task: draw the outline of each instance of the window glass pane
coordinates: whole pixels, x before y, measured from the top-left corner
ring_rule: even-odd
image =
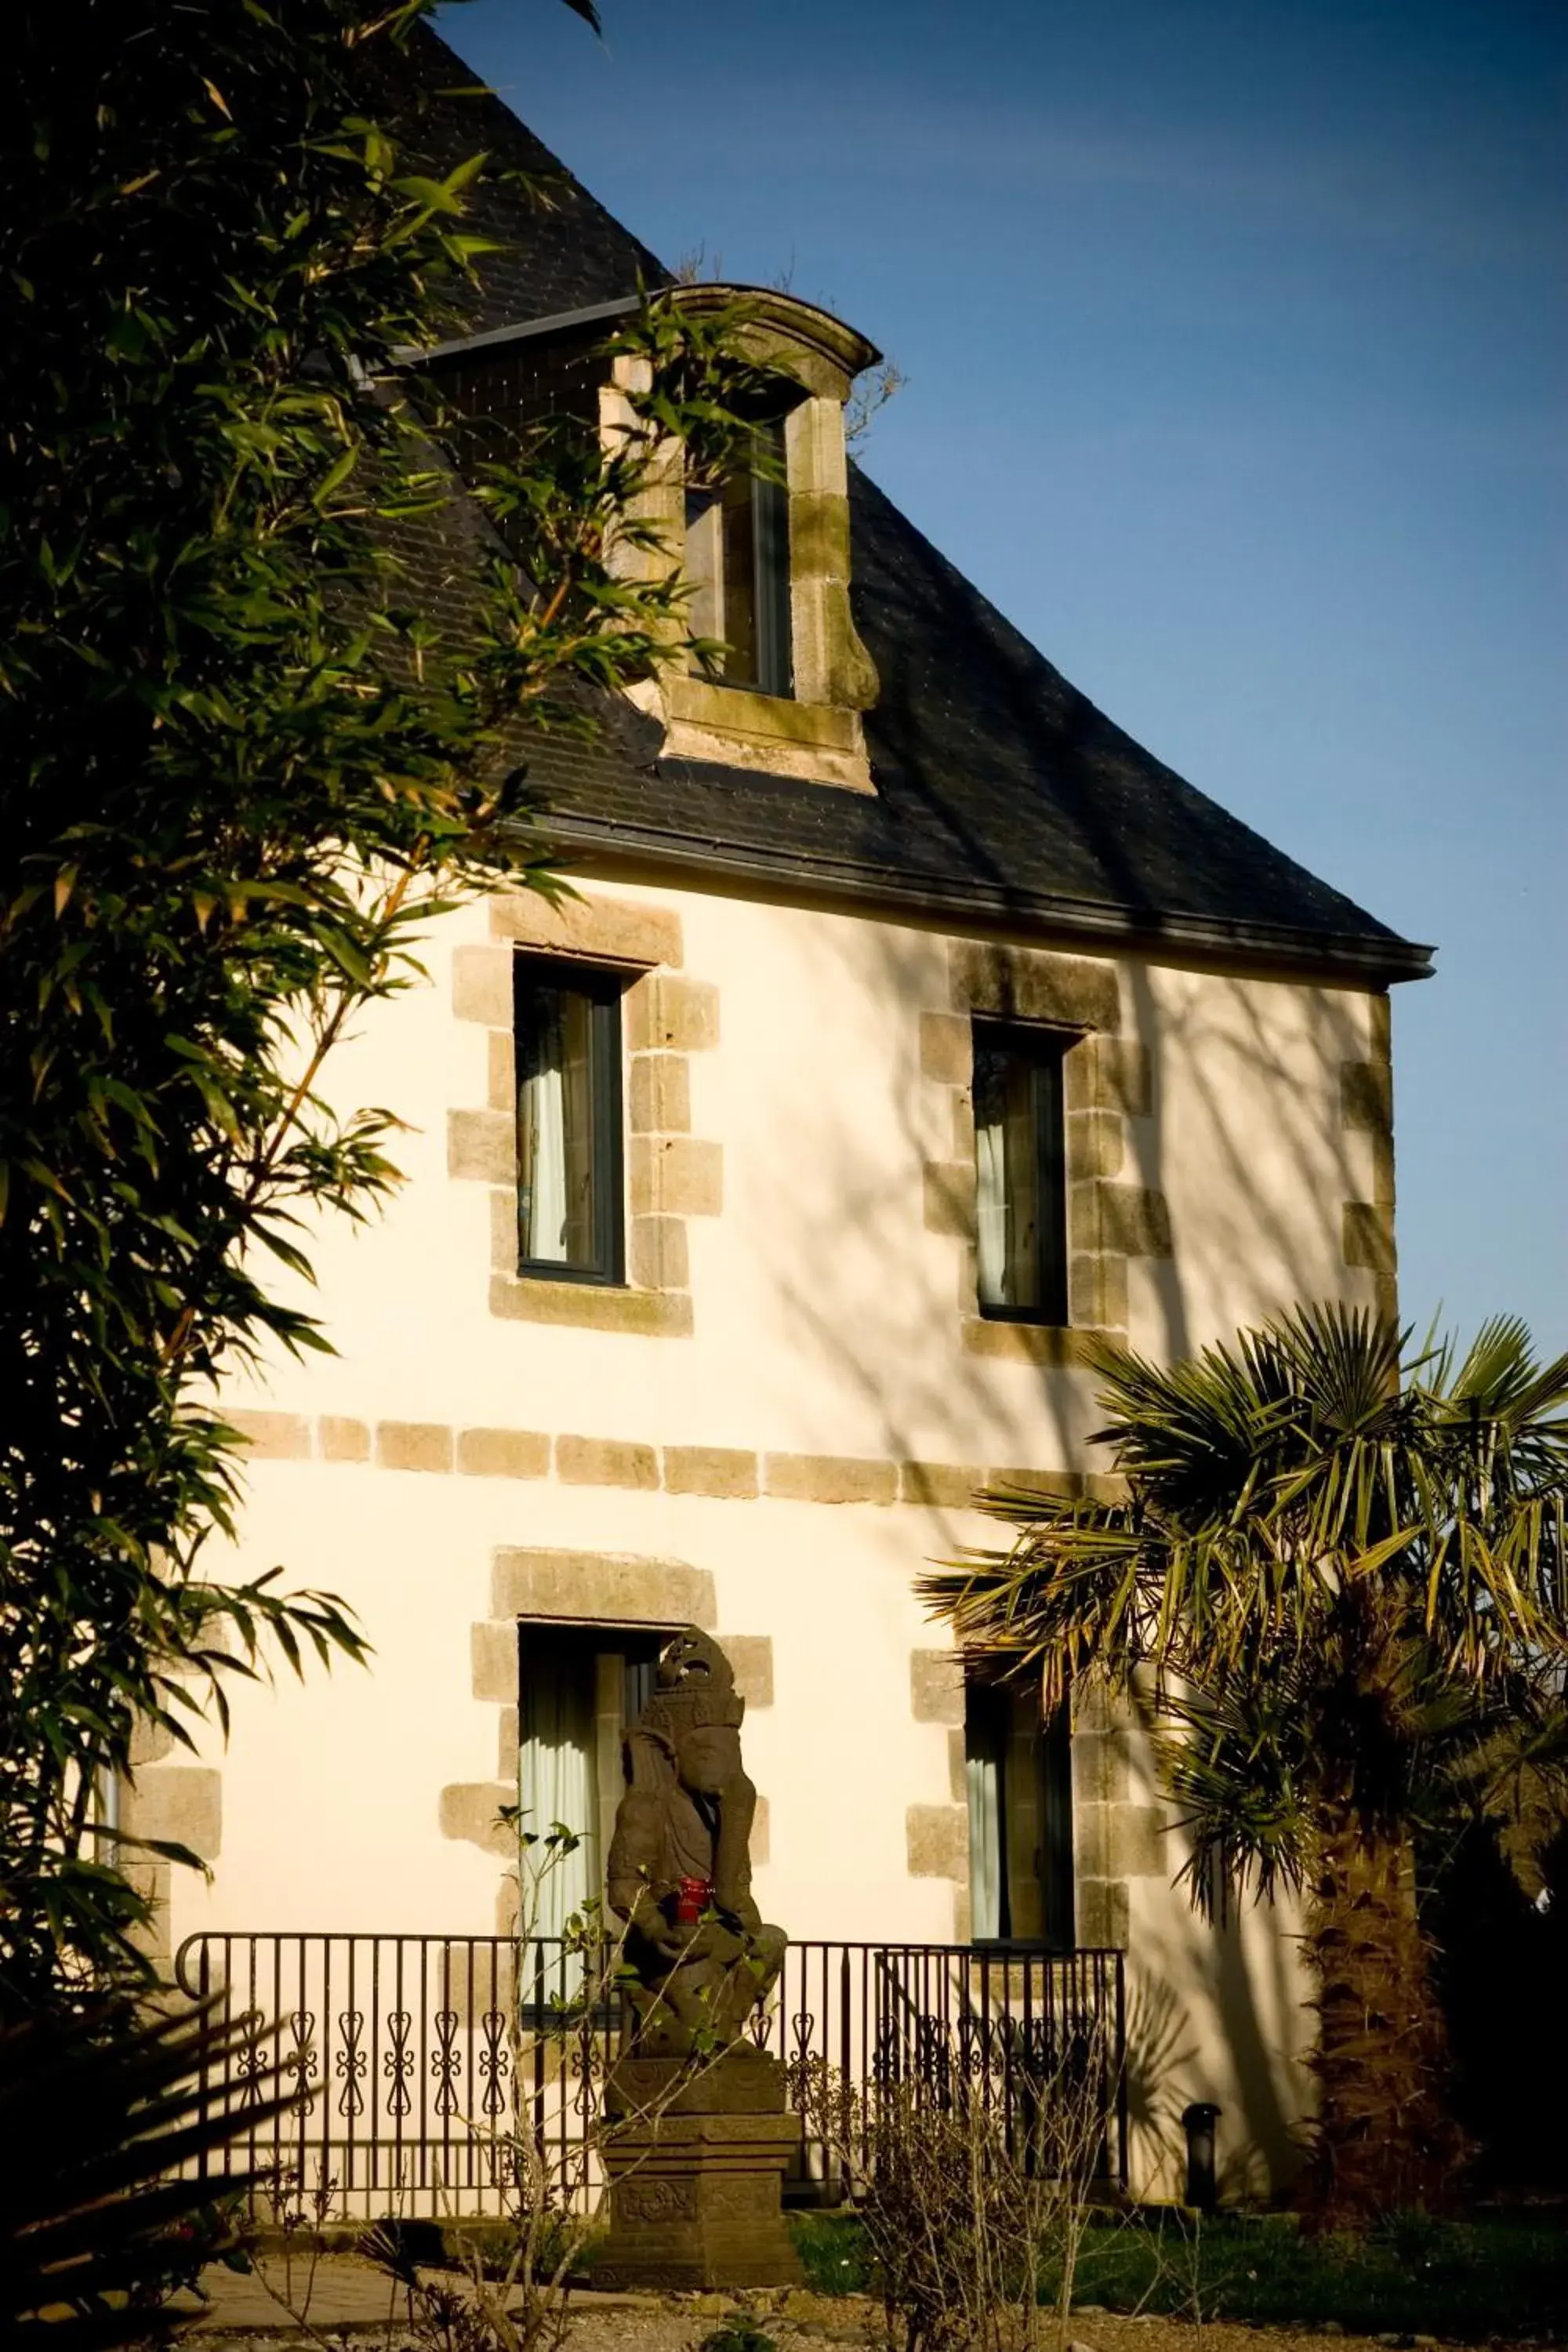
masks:
[[[1008,1303],[1007,1229],[1004,1101],[997,1066],[1000,1056],[981,1049],[977,1043],[974,1060],[973,1098],[976,1157],[977,1284],[980,1305],[994,1307]]]
[[[726,683],[781,696],[790,693],[792,677],[787,491],[782,479],[768,479],[749,472],[736,475],[719,490],[691,491],[686,499],[684,571],[694,590],[688,610],[693,634],[726,641],[720,675]],[[775,422],[756,428],[777,467],[784,465],[783,426]]]
[[[1003,1934],[1004,1860],[1001,1759],[992,1748],[980,1746],[966,1751],[965,1769],[968,1822],[972,1936],[976,1938],[994,1938]]]
[[[590,1267],[595,1261],[594,1003],[580,992],[535,982],[523,992],[518,1039],[518,1128],[520,1246],[525,1260]]]
[[[1001,1107],[1005,1161],[1007,1303],[1018,1308],[1040,1307],[1041,1176],[1037,1097],[1037,1071],[1027,1060],[1016,1056],[1008,1058]]]
[[[1039,1299],[1039,1175],[1034,1069],[1029,1062],[1002,1042],[977,1042],[974,1072],[980,1299],[985,1305],[1019,1309],[1037,1307]]]
[[[541,1842],[522,1850],[525,1923],[540,1937],[560,1937],[567,1921],[600,1888],[594,1652],[585,1644],[524,1627],[521,1654],[519,1791],[523,1830]],[[581,1841],[574,1851],[549,1856],[542,1842],[557,1823],[574,1832]]]
[[[516,961],[515,1006],[519,1259],[524,1266],[616,1281],[621,1278],[620,1197],[620,1084],[618,983],[611,975],[587,974],[521,956]]]
[[[729,646],[724,672],[728,682],[753,685],[757,680],[755,511],[752,478],[748,473],[725,483],[721,498],[722,519],[722,635]]]
[[[713,640],[723,635],[721,605],[721,510],[718,497],[710,491],[689,493],[686,499],[686,534],[684,571],[694,590],[687,609],[689,628],[694,635]]]
[[[971,1680],[965,1690],[965,1769],[969,1837],[972,1935],[977,1939],[999,1937],[1068,1948],[1073,1941],[1073,1886],[1070,1734],[1066,1710],[1049,1726],[1042,1722],[1034,1691]]]
[[[781,470],[781,478],[770,479],[758,476],[753,482],[756,595],[756,685],[764,692],[784,697],[791,693],[793,682],[787,488],[782,478],[784,459],[784,427],[776,424],[762,429],[766,435],[773,464]]]
[[[636,1723],[653,1695],[658,1650],[664,1637],[658,1636],[645,1654],[639,1654],[635,1647],[629,1648],[625,1661],[624,1709],[625,1721],[629,1726]]]
[[[981,1307],[1053,1322],[1066,1319],[1066,1182],[1062,1159],[1061,1043],[1047,1034],[976,1024],[974,1043],[973,1107],[975,1122],[978,1292]]]
[[[595,1262],[595,1007],[589,997],[562,990],[559,999],[560,1064],[564,1117],[564,1214],[562,1229],[564,1260],[573,1265],[589,1265]]]

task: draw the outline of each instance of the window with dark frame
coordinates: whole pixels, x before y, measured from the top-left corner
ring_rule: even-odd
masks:
[[[1072,1037],[1024,1024],[976,1020],[973,1026],[973,1108],[975,1134],[977,1284],[980,1312],[984,1318],[1064,1326],[1068,1323],[1068,1240],[1063,1064]]]
[[[693,635],[726,642],[717,682],[778,697],[788,697],[793,689],[789,575],[788,494],[782,478],[784,446],[782,423],[773,422],[755,428],[773,458],[770,471],[736,474],[719,488],[689,491],[686,500],[686,573],[694,585],[689,617]]]
[[[519,954],[514,961],[518,1255],[519,1271],[527,1276],[616,1285],[624,1281],[621,1008],[625,974]]]
[[[623,1788],[622,1743],[626,1726],[636,1722],[652,1691],[658,1657],[672,1629],[521,1621],[519,1627],[518,1796],[523,1832],[542,1841],[558,1822],[580,1841],[574,1849],[559,1852],[537,1881],[533,1933],[559,1937],[572,1916],[603,1895],[603,1876],[616,1811]]]
[[[969,1841],[972,1938],[976,1942],[1011,1941],[1070,1950],[1075,1940],[1070,1724],[1065,1706],[1050,1722],[1042,1722],[1035,1691],[972,1676],[965,1685],[964,1753]]]

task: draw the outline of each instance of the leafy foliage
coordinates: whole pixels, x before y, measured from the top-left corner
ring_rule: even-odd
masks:
[[[540,730],[591,730],[606,690],[648,675],[684,645],[684,601],[638,509],[670,434],[724,437],[722,350],[710,332],[693,362],[679,324],[654,304],[624,341],[645,352],[627,430],[609,444],[586,424],[540,429],[472,486],[507,530],[506,549],[463,509],[438,403],[403,362],[458,325],[487,243],[464,224],[482,156],[435,179],[365,95],[396,88],[431,0],[363,14],[355,0],[131,0],[114,9],[65,0],[22,13],[6,53],[16,123],[0,152],[0,293],[5,425],[0,469],[0,2003],[27,2003],[74,1966],[131,1966],[147,1900],[98,1817],[105,1778],[130,1770],[136,1734],[185,1743],[235,1676],[365,1651],[363,1637],[330,1593],[283,1593],[275,1574],[235,1585],[206,1564],[235,1524],[240,1454],[214,1394],[224,1374],[327,1343],[308,1305],[310,1231],[323,1213],[369,1214],[395,1182],[390,1108],[333,1109],[320,1087],[325,1060],[364,1008],[413,984],[420,926],[503,874],[552,888],[526,825],[526,747]],[[436,545],[462,585],[439,625],[419,610],[410,569]]]
[[[218,2077],[249,2031],[244,2024],[221,2029],[200,2012],[136,2023],[121,2005],[100,2000],[0,2028],[0,2330],[13,2345],[46,2344],[58,2352],[147,2339],[164,2295],[210,2259],[245,2259],[232,2218],[247,2182],[232,2179],[224,2208],[214,2207],[206,2182],[178,2170],[231,2137],[241,2116],[212,2112],[200,2086],[204,2072]],[[242,2116],[247,2128],[268,2121],[287,2102],[266,2095],[278,2077],[275,2067],[256,2077],[257,2100]]]
[[[1012,1549],[927,1578],[923,1591],[967,1644],[1003,1654],[1014,1673],[1037,1675],[1047,1710],[1073,1685],[1100,1685],[1142,1706],[1191,1842],[1184,1874],[1198,1906],[1210,1909],[1222,1890],[1305,1891],[1319,1989],[1323,2115],[1319,2186],[1334,2210],[1381,2210],[1437,2197],[1458,2153],[1442,2114],[1443,2054],[1415,1899],[1413,1843],[1484,1809],[1505,1815],[1524,1873],[1568,1796],[1568,1357],[1542,1367],[1516,1320],[1489,1322],[1462,1359],[1446,1346],[1402,1363],[1403,1337],[1392,1323],[1331,1306],[1310,1307],[1168,1369],[1110,1348],[1098,1358],[1122,1500],[1052,1502],[996,1494],[989,1507],[1019,1526]]]
[[[755,2316],[742,2309],[723,2319],[700,2340],[696,2352],[777,2352],[775,2340],[767,2335]]]

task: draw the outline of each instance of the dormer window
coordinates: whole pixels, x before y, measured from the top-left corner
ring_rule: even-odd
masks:
[[[788,509],[783,424],[759,426],[757,438],[765,442],[771,462],[766,469],[735,476],[718,488],[686,492],[684,571],[695,588],[689,612],[693,631],[699,637],[723,640],[726,650],[706,674],[719,683],[782,698],[793,692]]]
[[[843,408],[857,374],[879,356],[871,342],[829,313],[777,290],[705,283],[661,289],[655,299],[693,314],[742,309],[736,348],[769,380],[752,428],[768,457],[724,483],[688,478],[684,453],[668,450],[637,500],[639,523],[652,526],[657,541],[618,546],[615,561],[627,577],[681,573],[693,592],[685,617],[691,633],[722,650],[673,664],[626,689],[640,709],[663,719],[666,755],[868,793],[874,789],[861,715],[878,698],[877,671],[855,628],[849,598],[850,536]],[[440,389],[463,474],[515,446],[521,433],[545,417],[571,417],[618,449],[637,423],[631,395],[647,386],[649,362],[631,351],[605,352],[618,322],[637,306],[631,296],[574,312],[460,339],[408,356]]]
[[[671,472],[670,539],[695,598],[688,612],[693,634],[723,641],[723,655],[667,673],[657,689],[670,756],[868,793],[874,790],[860,714],[877,699],[877,672],[855,629],[849,601],[850,541],[843,407],[857,373],[878,358],[873,345],[832,315],[778,290],[706,283],[670,289],[666,298],[683,312],[742,311],[737,346],[778,387],[753,429],[770,442],[770,459],[720,488]]]

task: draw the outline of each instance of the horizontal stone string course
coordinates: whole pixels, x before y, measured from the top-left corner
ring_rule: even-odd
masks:
[[[770,1499],[827,1505],[911,1506],[944,1509],[968,1508],[978,1490],[989,1486],[1068,1496],[1089,1495],[1112,1499],[1121,1491],[1118,1480],[1095,1474],[867,1457],[752,1451],[732,1447],[667,1445],[586,1435],[330,1415],[314,1418],[281,1412],[232,1409],[226,1418],[247,1442],[252,1461],[342,1465],[403,1473],[563,1483],[736,1501]]]

